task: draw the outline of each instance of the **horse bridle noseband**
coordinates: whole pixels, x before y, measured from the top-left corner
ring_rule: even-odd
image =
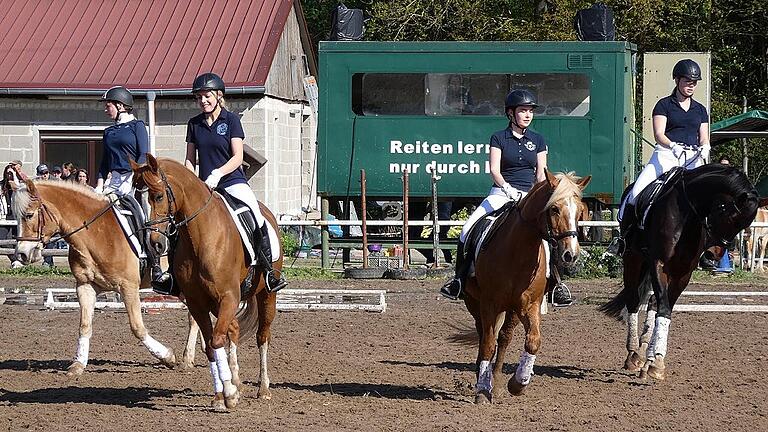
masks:
[[[18,241],[28,241],[42,243],[44,237],[43,233],[47,218],[54,221],[56,219],[53,214],[43,201],[40,196],[36,194],[34,195],[30,194],[30,200],[40,202],[40,207],[38,210],[38,220],[37,237],[17,236],[14,238]],[[60,239],[65,239],[82,230],[85,229],[112,208],[116,203],[110,200],[110,202],[98,212],[88,220],[83,222],[79,227],[65,234],[61,234],[59,230],[54,231],[49,238],[49,242],[56,234],[60,234]]]
[[[716,210],[723,213],[727,211],[728,206],[724,203],[719,204],[709,211],[706,216],[702,217],[700,215],[688,196],[685,186],[685,180],[681,179],[683,194],[685,201],[690,208],[693,214],[702,225],[708,237],[719,246],[726,247],[732,242],[723,238],[718,238],[713,234],[711,225],[709,221],[709,218]],[[737,213],[741,214],[741,209],[733,202],[729,205],[731,205]]]

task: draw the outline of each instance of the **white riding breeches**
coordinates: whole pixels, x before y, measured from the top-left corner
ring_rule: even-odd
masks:
[[[460,236],[460,241],[464,243],[471,228],[475,223],[486,215],[500,208],[510,201],[507,195],[502,188],[494,186],[490,189],[489,194],[484,201],[480,204],[466,221],[462,229]],[[527,192],[517,189],[515,190],[520,194],[520,200],[527,195]]]
[[[238,183],[224,188],[227,193],[248,205],[253,213],[259,227],[263,226],[266,222],[266,221],[260,210],[258,201],[252,189],[246,183]],[[273,263],[280,258],[279,241],[277,235],[271,224],[266,224],[268,233]]]
[[[108,182],[104,185],[101,193],[105,195],[112,193],[121,196],[131,193],[133,189],[133,171],[129,172],[121,173],[117,171],[111,171]]]
[[[694,150],[685,150],[683,155],[678,159],[668,147],[657,144],[655,149],[648,163],[641,172],[637,178],[632,189],[631,189],[626,198],[621,204],[618,215],[620,221],[623,217],[624,209],[627,203],[634,205],[641,192],[651,183],[665,173],[677,166],[683,166],[687,169],[692,169],[704,164],[704,160],[700,156],[699,152]]]

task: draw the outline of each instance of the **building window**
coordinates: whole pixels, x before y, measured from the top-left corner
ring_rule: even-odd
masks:
[[[86,169],[88,171],[89,183],[94,187],[96,183],[98,166],[103,155],[102,133],[94,134],[90,133],[57,131],[53,132],[41,132],[40,162],[48,165],[51,170],[56,166],[60,166],[67,162],[71,162],[78,168]]]
[[[352,78],[352,110],[359,115],[368,116],[390,115],[431,116],[504,116],[504,96],[513,89],[522,88],[530,90],[537,98],[539,105],[535,113],[541,116],[585,116],[589,113],[590,95],[590,78],[587,74],[553,73],[518,74],[403,74],[370,73],[366,74],[354,74]]]

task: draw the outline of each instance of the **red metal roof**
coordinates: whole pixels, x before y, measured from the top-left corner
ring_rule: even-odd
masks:
[[[293,2],[289,0],[62,0],[3,0],[0,21],[0,88],[37,88],[98,89],[119,85],[134,89],[188,89],[198,73],[210,71],[220,74],[228,86],[263,86]]]

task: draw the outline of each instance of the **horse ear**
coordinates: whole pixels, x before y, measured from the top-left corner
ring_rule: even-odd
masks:
[[[587,176],[582,178],[577,184],[581,190],[584,190],[590,182],[592,178],[591,174]]]
[[[559,179],[554,175],[546,168],[544,168],[545,175],[548,183],[549,185],[552,190],[556,189],[556,188],[559,183]]]
[[[148,167],[149,166],[153,173],[157,173],[158,171],[158,164],[157,160],[152,154],[148,153],[146,155],[147,163]]]
[[[143,166],[137,163],[131,158],[129,158],[129,161],[132,171],[137,171]]]

